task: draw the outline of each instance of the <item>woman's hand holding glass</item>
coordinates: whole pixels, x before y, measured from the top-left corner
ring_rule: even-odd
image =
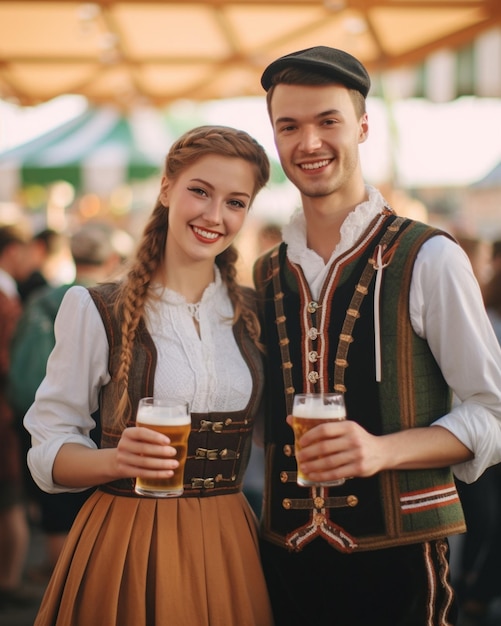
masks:
[[[176,449],[170,445],[170,439],[165,435],[141,426],[135,426],[124,429],[116,450],[116,462],[119,476],[124,478],[161,479],[171,478],[178,467],[180,462],[176,459]]]

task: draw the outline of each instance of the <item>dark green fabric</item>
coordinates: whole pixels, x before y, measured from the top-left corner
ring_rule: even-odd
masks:
[[[54,322],[61,302],[66,292],[71,285],[63,285],[57,288],[51,287],[44,288],[30,298],[18,323],[11,346],[11,356],[8,389],[9,400],[15,412],[18,419],[22,419],[34,400],[36,392],[45,375],[48,358],[55,344],[54,329]]]
[[[370,286],[353,331],[354,342],[350,344],[345,380],[348,416],[375,434],[389,433],[412,427],[426,427],[449,411],[451,394],[427,343],[414,333],[409,314],[409,295],[413,266],[420,248],[427,239],[442,233],[423,224],[407,219],[400,228],[398,243],[387,250],[389,265],[384,269],[381,297],[382,382],[375,383],[373,298],[374,280]],[[369,479],[353,479],[329,491],[329,495],[356,495],[358,504],[350,508],[331,508],[328,519],[354,534],[358,549],[364,550],[434,539],[464,531],[464,519],[450,468],[429,470],[387,471]],[[295,470],[294,456],[283,452],[293,447],[292,432],[285,425],[286,407],[281,356],[278,339],[269,253],[255,264],[255,278],[262,305],[263,325],[269,358],[267,406],[269,417],[266,424],[267,456],[266,500],[263,527],[264,537],[280,545],[300,527],[309,527],[308,517],[311,513],[301,507],[283,505],[288,498],[308,498],[308,491],[297,491],[290,476]],[[366,242],[365,248],[343,265],[339,279],[321,305],[329,307],[329,321],[325,330],[328,341],[326,356],[328,360],[327,373],[330,382],[340,329],[351,293],[382,235],[395,217],[390,217]],[[292,370],[293,385],[297,392],[303,390],[302,350],[306,350],[300,312],[304,296],[299,293],[296,270],[286,259],[286,244],[279,249],[280,281]],[[373,528],[361,530],[364,524]],[[378,517],[382,506],[384,515]]]

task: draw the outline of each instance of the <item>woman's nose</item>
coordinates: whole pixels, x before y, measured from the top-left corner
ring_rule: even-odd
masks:
[[[221,203],[217,201],[212,201],[209,206],[207,206],[204,212],[203,217],[207,223],[216,225],[221,223],[222,219],[222,208],[223,208]]]

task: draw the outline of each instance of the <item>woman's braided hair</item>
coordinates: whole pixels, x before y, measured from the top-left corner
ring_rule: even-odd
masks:
[[[158,200],[146,225],[134,259],[124,280],[121,285],[114,313],[122,316],[121,341],[121,350],[116,381],[118,385],[119,393],[115,421],[124,426],[131,417],[131,405],[128,391],[129,375],[132,359],[133,345],[140,320],[143,314],[151,281],[164,261],[168,226],[168,209]],[[270,170],[269,160],[263,148],[246,132],[224,126],[206,125],[190,130],[180,137],[171,147],[165,161],[165,176],[172,181],[183,171],[201,158],[211,154],[242,159],[254,165],[255,183],[251,202],[268,181]],[[236,263],[238,256],[236,249],[231,245],[214,259],[228,290],[234,309],[234,324],[241,316],[252,339],[259,346],[260,327],[257,316],[245,303],[241,289],[236,281]]]

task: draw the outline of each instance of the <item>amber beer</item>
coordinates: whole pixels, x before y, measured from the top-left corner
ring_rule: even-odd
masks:
[[[329,421],[341,421],[346,419],[346,412],[343,395],[339,393],[308,393],[304,394],[296,394],[294,398],[293,409],[293,428],[295,440],[295,446],[296,456],[300,449],[299,441],[304,434],[316,426]],[[308,479],[302,472],[298,461],[297,474],[297,484],[301,486],[337,486],[344,483],[345,479],[323,482],[315,482]]]
[[[176,458],[179,462],[179,466],[174,470],[174,474],[171,478],[157,479],[136,478],[135,493],[153,497],[174,497],[179,496],[183,493],[184,471],[187,453],[187,443],[191,428],[191,418],[187,404],[175,404],[166,400],[150,398],[142,398],[139,403],[136,421],[136,425],[152,429],[169,437],[171,444],[177,451]]]

